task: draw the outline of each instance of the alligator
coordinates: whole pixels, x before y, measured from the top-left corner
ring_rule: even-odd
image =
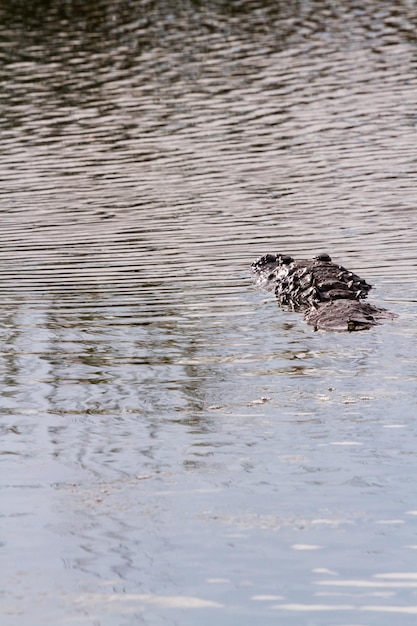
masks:
[[[367,330],[386,321],[392,320],[397,316],[387,310],[361,301],[366,298],[372,286],[356,274],[333,262],[328,254],[322,253],[310,260],[294,260],[291,256],[284,254],[266,254],[252,263],[251,269],[256,285],[269,291],[274,291],[280,306],[304,312],[304,319],[317,330],[340,331],[356,331]]]

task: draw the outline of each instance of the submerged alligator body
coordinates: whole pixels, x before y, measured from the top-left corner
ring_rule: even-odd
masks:
[[[366,330],[385,321],[393,320],[397,316],[384,309],[362,301],[371,289],[371,285],[357,275],[340,265],[333,263],[329,255],[321,254],[310,260],[295,260],[288,255],[279,254],[275,255],[268,254],[254,261],[251,267],[256,284],[269,291],[274,291],[280,305],[303,311],[306,322],[318,329],[337,331],[353,331]]]

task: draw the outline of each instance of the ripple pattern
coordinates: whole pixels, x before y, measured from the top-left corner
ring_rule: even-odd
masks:
[[[3,0],[0,7],[0,313],[0,494],[3,556],[0,583],[7,599],[0,621],[8,626],[65,623],[206,626],[301,624],[369,623],[368,616],[378,615],[378,626],[407,626],[415,621],[415,468],[416,240],[416,10],[411,1],[188,0]],[[376,286],[372,301],[400,314],[396,323],[359,336],[316,333],[291,311],[278,311],[273,295],[255,291],[248,272],[252,260],[266,253],[284,252],[303,259],[325,251]]]
[[[0,162],[2,172],[0,254],[1,290],[45,290],[97,288],[140,291],[154,288],[190,290],[202,285],[216,289],[236,285],[236,278],[258,254],[279,249],[306,256],[323,249],[375,277],[411,281],[415,262],[416,219],[415,202],[415,62],[412,11],[381,10],[378,3],[367,2],[367,12],[357,10],[355,2],[299,14],[290,2],[284,15],[274,3],[223,6],[216,2],[208,8],[170,15],[164,3],[149,16],[147,5],[139,2],[129,19],[119,3],[111,20],[109,12],[85,8],[64,18],[52,11],[50,20],[41,20],[36,11],[25,17],[31,29],[26,37],[16,17],[2,9],[7,23],[0,81],[5,94]],[[70,27],[81,28],[76,38]]]

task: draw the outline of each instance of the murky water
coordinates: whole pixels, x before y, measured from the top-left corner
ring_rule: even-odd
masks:
[[[12,1],[0,6],[1,174],[0,284],[1,462],[0,495],[2,626],[71,623],[95,626],[222,625],[384,626],[415,624],[417,611],[416,384],[417,109],[416,12],[414,2],[164,2],[101,0],[97,3]],[[295,313],[279,311],[272,295],[254,289],[247,268],[259,254],[278,251],[305,258],[324,250],[375,285],[370,300],[400,314],[397,322],[355,335],[316,333]]]

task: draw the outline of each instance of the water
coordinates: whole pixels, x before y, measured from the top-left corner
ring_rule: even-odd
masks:
[[[0,80],[2,96],[0,275],[1,462],[0,495],[2,626],[68,623],[98,626],[221,625],[386,626],[415,624],[417,609],[416,528],[416,269],[417,213],[415,206],[416,10],[412,2],[209,2],[38,2],[3,2],[0,11]],[[375,285],[369,300],[399,314],[399,320],[368,332],[348,334],[316,333],[296,313],[279,311],[272,295],[255,290],[249,275],[249,264],[260,254],[281,251],[303,258],[324,251]]]

